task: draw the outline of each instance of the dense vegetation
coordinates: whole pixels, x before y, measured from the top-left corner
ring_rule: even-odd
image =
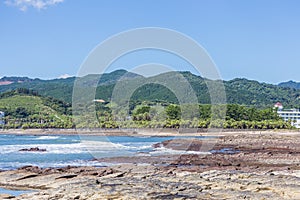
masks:
[[[300,108],[300,90],[290,87],[283,87],[284,85],[280,84],[280,86],[244,79],[235,79],[228,81],[223,81],[226,91],[227,103],[232,104],[236,104],[260,108],[265,108],[272,107],[277,102],[281,102],[285,107],[296,108]],[[16,76],[11,79],[4,77],[0,82],[7,80],[13,81],[14,83],[7,85],[0,85],[0,93],[1,93],[19,88],[25,88],[36,91],[41,95],[50,97],[71,103],[72,99],[73,86],[75,79],[75,77],[64,79],[45,80],[20,78],[20,81]],[[145,78],[136,74],[127,72],[124,70],[118,70],[110,73],[103,74],[99,82],[98,81],[99,76],[95,75],[90,75],[80,78],[84,83],[83,87],[93,87],[97,86],[97,91],[96,98],[100,98],[109,101],[115,85],[119,81],[124,81],[124,84],[130,81],[148,80],[151,78]],[[132,97],[133,100],[149,101],[153,102],[158,101],[164,101],[170,103],[178,103],[178,101],[172,92],[165,87],[158,84],[146,84],[137,89]],[[189,72],[179,72],[192,86],[201,104],[210,104],[210,98],[206,83],[207,80],[199,76],[194,75]],[[173,77],[175,72],[168,72],[166,76]],[[157,75],[156,77],[152,77],[152,79],[158,78],[163,75]]]
[[[99,103],[82,106],[82,109],[88,110],[90,106],[96,105],[97,121],[89,116],[80,116],[80,121],[74,125],[71,114],[71,108],[70,104],[51,98],[41,96],[33,91],[25,89],[18,89],[0,95],[0,110],[5,112],[5,128],[76,128],[93,128],[198,128],[205,129],[209,128],[258,129],[271,129],[292,128],[289,122],[284,122],[271,108],[267,109],[259,109],[234,104],[213,106],[207,104],[195,105],[182,105],[172,104],[165,102],[150,102],[135,100],[131,100],[129,104],[129,109],[127,112],[123,109],[112,103]],[[225,116],[217,116],[223,112]]]
[[[300,83],[299,82],[291,81],[287,81],[289,82],[285,82],[278,84],[280,87],[291,88],[296,89],[300,89]]]
[[[262,129],[291,128],[290,122],[285,122],[277,116],[273,109],[273,104],[279,101],[287,107],[300,108],[300,91],[294,88],[278,86],[245,79],[236,79],[223,82],[225,87],[228,105],[210,106],[210,95],[205,82],[215,82],[187,72],[170,72],[147,78],[121,69],[113,72],[102,75],[99,82],[99,75],[89,75],[80,78],[80,94],[84,96],[86,88],[93,87],[97,90],[95,99],[105,99],[103,103],[92,102],[79,106],[84,112],[96,107],[97,119],[88,115],[80,116],[76,115],[72,116],[71,109],[72,94],[75,77],[64,79],[45,80],[13,77],[5,77],[0,80],[0,110],[6,113],[6,128],[71,128],[75,127],[80,128],[90,127],[95,128],[202,128]],[[179,75],[185,78],[194,90],[200,104],[194,105],[186,104],[179,106],[178,100],[172,91],[168,88],[155,82],[155,80],[166,80],[170,77],[174,77]],[[123,102],[123,106],[113,102],[111,98],[117,84],[124,86],[132,84],[138,86],[128,101]],[[6,85],[1,85],[1,81],[6,84],[11,81],[13,83]],[[146,80],[149,84],[141,84]],[[20,87],[25,89],[16,89]]]
[[[128,112],[109,103],[97,103],[96,106],[98,123],[88,115],[81,116],[81,120],[76,124],[77,128],[82,128],[86,127],[95,128],[177,128],[196,128],[201,129],[214,128],[237,129],[275,129],[292,128],[291,124],[282,120],[272,108],[262,109],[251,108],[234,104],[216,106],[206,105],[183,105],[149,102],[139,102],[135,101],[130,103],[130,105],[134,104]],[[217,115],[223,112],[226,114],[222,117]]]
[[[38,92],[40,95],[50,97],[61,100],[65,102],[71,103],[72,101],[73,86],[76,78],[73,77],[62,79],[43,80],[39,79],[31,79],[23,77],[4,77],[0,79],[0,83],[3,81],[9,81],[13,83],[6,85],[0,85],[0,93],[6,92],[20,88],[24,88]],[[140,76],[136,74],[130,73],[124,70],[118,70],[113,72],[102,74],[99,82],[98,83],[99,75],[88,75],[78,79],[83,79],[85,83],[84,86],[89,87],[97,85],[100,86],[107,86],[115,84],[120,79],[124,80],[133,78],[140,77]]]
[[[65,103],[59,100],[53,99],[54,98],[43,97],[39,95],[35,92],[27,89],[18,89],[0,95],[0,110],[5,112],[5,119],[4,119],[6,123],[4,128],[24,128],[22,129],[31,128],[72,128],[73,124],[70,116],[71,114],[71,109],[70,104]]]

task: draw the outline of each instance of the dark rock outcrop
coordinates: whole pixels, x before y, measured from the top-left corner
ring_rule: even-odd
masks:
[[[44,152],[47,150],[45,149],[41,149],[37,147],[33,147],[35,148],[28,148],[30,149],[24,148],[26,149],[21,149],[18,151],[24,151],[27,152],[25,151],[30,152]]]

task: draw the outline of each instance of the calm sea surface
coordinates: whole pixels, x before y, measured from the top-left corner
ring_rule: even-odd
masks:
[[[107,165],[107,163],[100,163],[92,160],[95,158],[122,156],[157,155],[164,154],[181,153],[163,148],[155,149],[151,145],[165,140],[174,139],[174,137],[139,137],[117,136],[90,136],[68,135],[36,135],[0,135],[0,170],[15,169],[27,165],[33,165],[41,167],[61,167],[70,165],[73,166],[100,166]],[[30,152],[18,151],[21,149],[28,149],[36,147],[47,150],[44,152]]]

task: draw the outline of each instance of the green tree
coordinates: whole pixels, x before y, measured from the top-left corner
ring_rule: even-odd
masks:
[[[181,110],[179,106],[174,104],[170,104],[172,105],[167,106],[165,110],[166,112],[167,118],[171,120],[179,120],[181,117]]]

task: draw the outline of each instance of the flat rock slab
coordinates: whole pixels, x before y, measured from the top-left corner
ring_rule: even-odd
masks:
[[[17,170],[0,172],[0,187],[7,187],[25,190],[37,190],[35,192],[10,198],[21,200],[77,199],[81,200],[129,199],[226,199],[246,199],[257,200],[266,199],[281,200],[300,199],[300,137],[289,135],[268,135],[264,134],[246,135],[232,135],[222,137],[215,148],[220,149],[230,146],[241,151],[237,153],[228,154],[194,155],[190,154],[182,155],[171,155],[154,157],[139,157],[104,159],[99,161],[116,161],[116,163],[129,163],[115,166],[102,168],[88,167],[80,167],[50,168],[42,169],[31,166],[26,166]],[[184,140],[176,140],[173,144],[182,144],[181,148],[187,148]],[[193,141],[192,150],[198,150],[201,143]],[[173,142],[169,141],[166,147]]]
[[[170,170],[159,169],[152,166],[123,165],[125,166],[113,166],[114,173],[104,176],[76,174],[77,175],[64,172],[57,172],[50,174],[35,176],[30,178],[31,174],[28,172],[27,178],[19,180],[15,178],[17,173],[21,177],[26,177],[26,171],[22,170],[9,171],[0,173],[0,185],[8,185],[24,189],[37,189],[39,191],[14,197],[11,195],[10,199],[28,200],[47,199],[149,199],[300,199],[300,178],[296,176],[300,171],[268,172],[255,172],[248,173],[240,171],[228,171],[212,170],[200,173],[198,172],[188,172],[176,169]],[[144,169],[137,172],[136,168]],[[100,170],[94,167],[95,172]],[[93,169],[89,168],[90,173]],[[74,172],[74,169],[69,170]],[[4,196],[0,198],[4,199]]]
[[[8,194],[0,194],[0,199],[4,199],[2,200],[9,199],[15,199],[16,197],[12,195]]]

